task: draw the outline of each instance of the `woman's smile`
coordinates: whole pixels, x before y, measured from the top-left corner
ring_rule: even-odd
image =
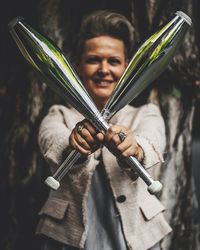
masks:
[[[114,82],[112,81],[114,80],[104,79],[99,78],[95,78],[94,77],[93,82],[98,85],[98,87],[106,88],[107,87]]]

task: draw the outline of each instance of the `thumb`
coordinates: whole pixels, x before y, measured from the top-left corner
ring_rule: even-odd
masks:
[[[99,142],[103,142],[104,141],[105,135],[102,133],[97,133],[95,137],[96,137]]]

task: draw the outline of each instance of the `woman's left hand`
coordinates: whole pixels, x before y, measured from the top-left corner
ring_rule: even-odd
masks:
[[[141,162],[144,156],[144,154],[142,149],[137,143],[134,134],[132,130],[126,127],[118,125],[111,125],[109,129],[107,131],[104,138],[104,141],[108,147],[111,152],[118,156],[120,155],[124,157],[134,156],[135,157]]]

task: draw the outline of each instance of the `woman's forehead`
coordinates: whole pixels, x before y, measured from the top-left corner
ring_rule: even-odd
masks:
[[[119,55],[124,55],[124,51],[125,49],[123,41],[119,39],[108,36],[98,36],[100,37],[91,38],[85,41],[83,54],[99,53],[102,54],[109,53],[113,53]]]

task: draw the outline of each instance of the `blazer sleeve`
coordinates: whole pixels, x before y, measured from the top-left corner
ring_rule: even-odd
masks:
[[[72,131],[68,128],[64,118],[63,112],[68,109],[63,106],[59,105],[55,105],[50,108],[48,113],[44,118],[41,123],[39,130],[38,137],[38,143],[41,151],[46,161],[52,166],[56,166],[60,165],[63,159],[63,155],[67,148],[69,144],[69,136],[71,132]]]
[[[148,168],[160,162],[164,162],[163,155],[165,149],[166,143],[165,127],[163,118],[160,112],[159,107],[154,104],[148,104],[143,107],[142,107],[138,113],[138,117],[135,118],[139,121],[136,121],[136,126],[134,129],[134,131],[136,138],[137,143],[141,146],[144,152],[144,156],[143,165],[144,167]]]

